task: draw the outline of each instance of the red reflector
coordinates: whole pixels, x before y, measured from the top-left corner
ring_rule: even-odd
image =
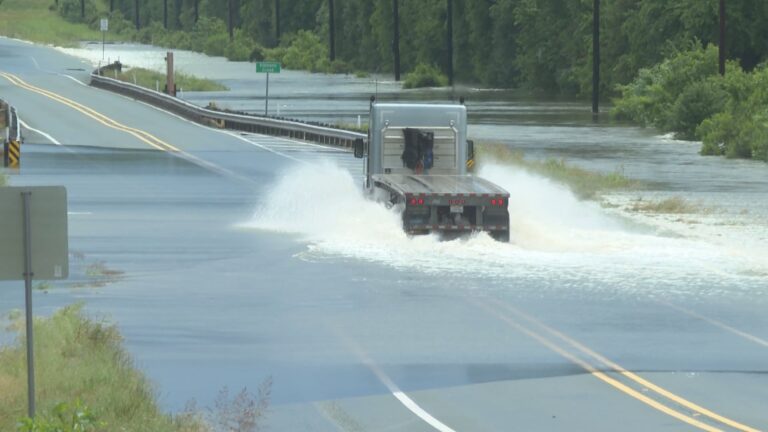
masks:
[[[504,204],[504,200],[503,199],[499,199],[498,201],[498,205],[501,206],[505,205]]]
[[[491,205],[494,205],[495,206],[497,202],[495,199],[492,199],[491,201]]]
[[[419,206],[420,205],[423,205],[424,203],[424,199],[420,198],[418,201]]]

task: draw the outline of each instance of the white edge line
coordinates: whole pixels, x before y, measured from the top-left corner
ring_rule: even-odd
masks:
[[[423,420],[435,429],[441,432],[456,432],[456,431],[438,420],[421,407],[413,400],[404,393],[380,368],[368,360],[366,364],[388,389],[395,398],[410,411]]]
[[[277,155],[297,162],[306,164],[307,162],[265,146],[249,140],[233,132],[203,125],[161,108],[155,106],[146,102],[135,99],[131,97],[120,94],[103,89],[95,88],[95,89],[110,93],[141,104],[174,117],[188,123],[207,130],[231,136],[239,140],[260,148],[266,151],[273,153]],[[304,142],[295,141],[296,143],[305,144]],[[295,142],[293,141],[282,139],[288,142]]]
[[[47,133],[38,129],[34,128],[30,126],[25,122],[23,120],[19,119],[19,123],[25,128],[42,136],[49,140],[52,143],[58,146],[63,146],[60,142]]]
[[[86,87],[90,87],[90,86],[74,77],[70,75],[61,73],[58,73],[59,76],[65,77],[70,79],[74,81],[80,85]]]
[[[422,420],[440,432],[456,432],[454,429],[441,422],[420,406],[412,399],[408,396],[393,382],[389,376],[384,373],[362,349],[359,345],[344,333],[337,327],[333,328],[343,342],[358,356],[365,366],[369,368],[386,387],[393,396],[406,408]]]

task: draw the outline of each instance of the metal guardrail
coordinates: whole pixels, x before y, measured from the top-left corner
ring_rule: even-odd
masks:
[[[367,139],[365,134],[287,120],[223,112],[201,107],[169,95],[101,75],[100,69],[91,74],[91,85],[135,98],[171,112],[193,121],[213,127],[258,133],[267,135],[287,137],[311,142],[350,148],[356,139]]]

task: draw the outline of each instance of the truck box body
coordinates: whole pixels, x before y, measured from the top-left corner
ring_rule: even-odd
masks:
[[[509,239],[508,193],[502,188],[484,179],[467,174],[467,163],[469,156],[466,131],[467,119],[466,108],[462,105],[396,104],[377,104],[371,106],[368,147],[365,169],[367,191],[378,201],[402,210],[404,231],[413,234],[435,233],[453,235],[476,231],[486,231],[496,238],[504,241]]]

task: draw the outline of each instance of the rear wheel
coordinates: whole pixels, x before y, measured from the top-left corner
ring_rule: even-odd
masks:
[[[500,242],[508,243],[510,239],[510,234],[508,230],[506,231],[491,231],[490,234],[493,239]]]

